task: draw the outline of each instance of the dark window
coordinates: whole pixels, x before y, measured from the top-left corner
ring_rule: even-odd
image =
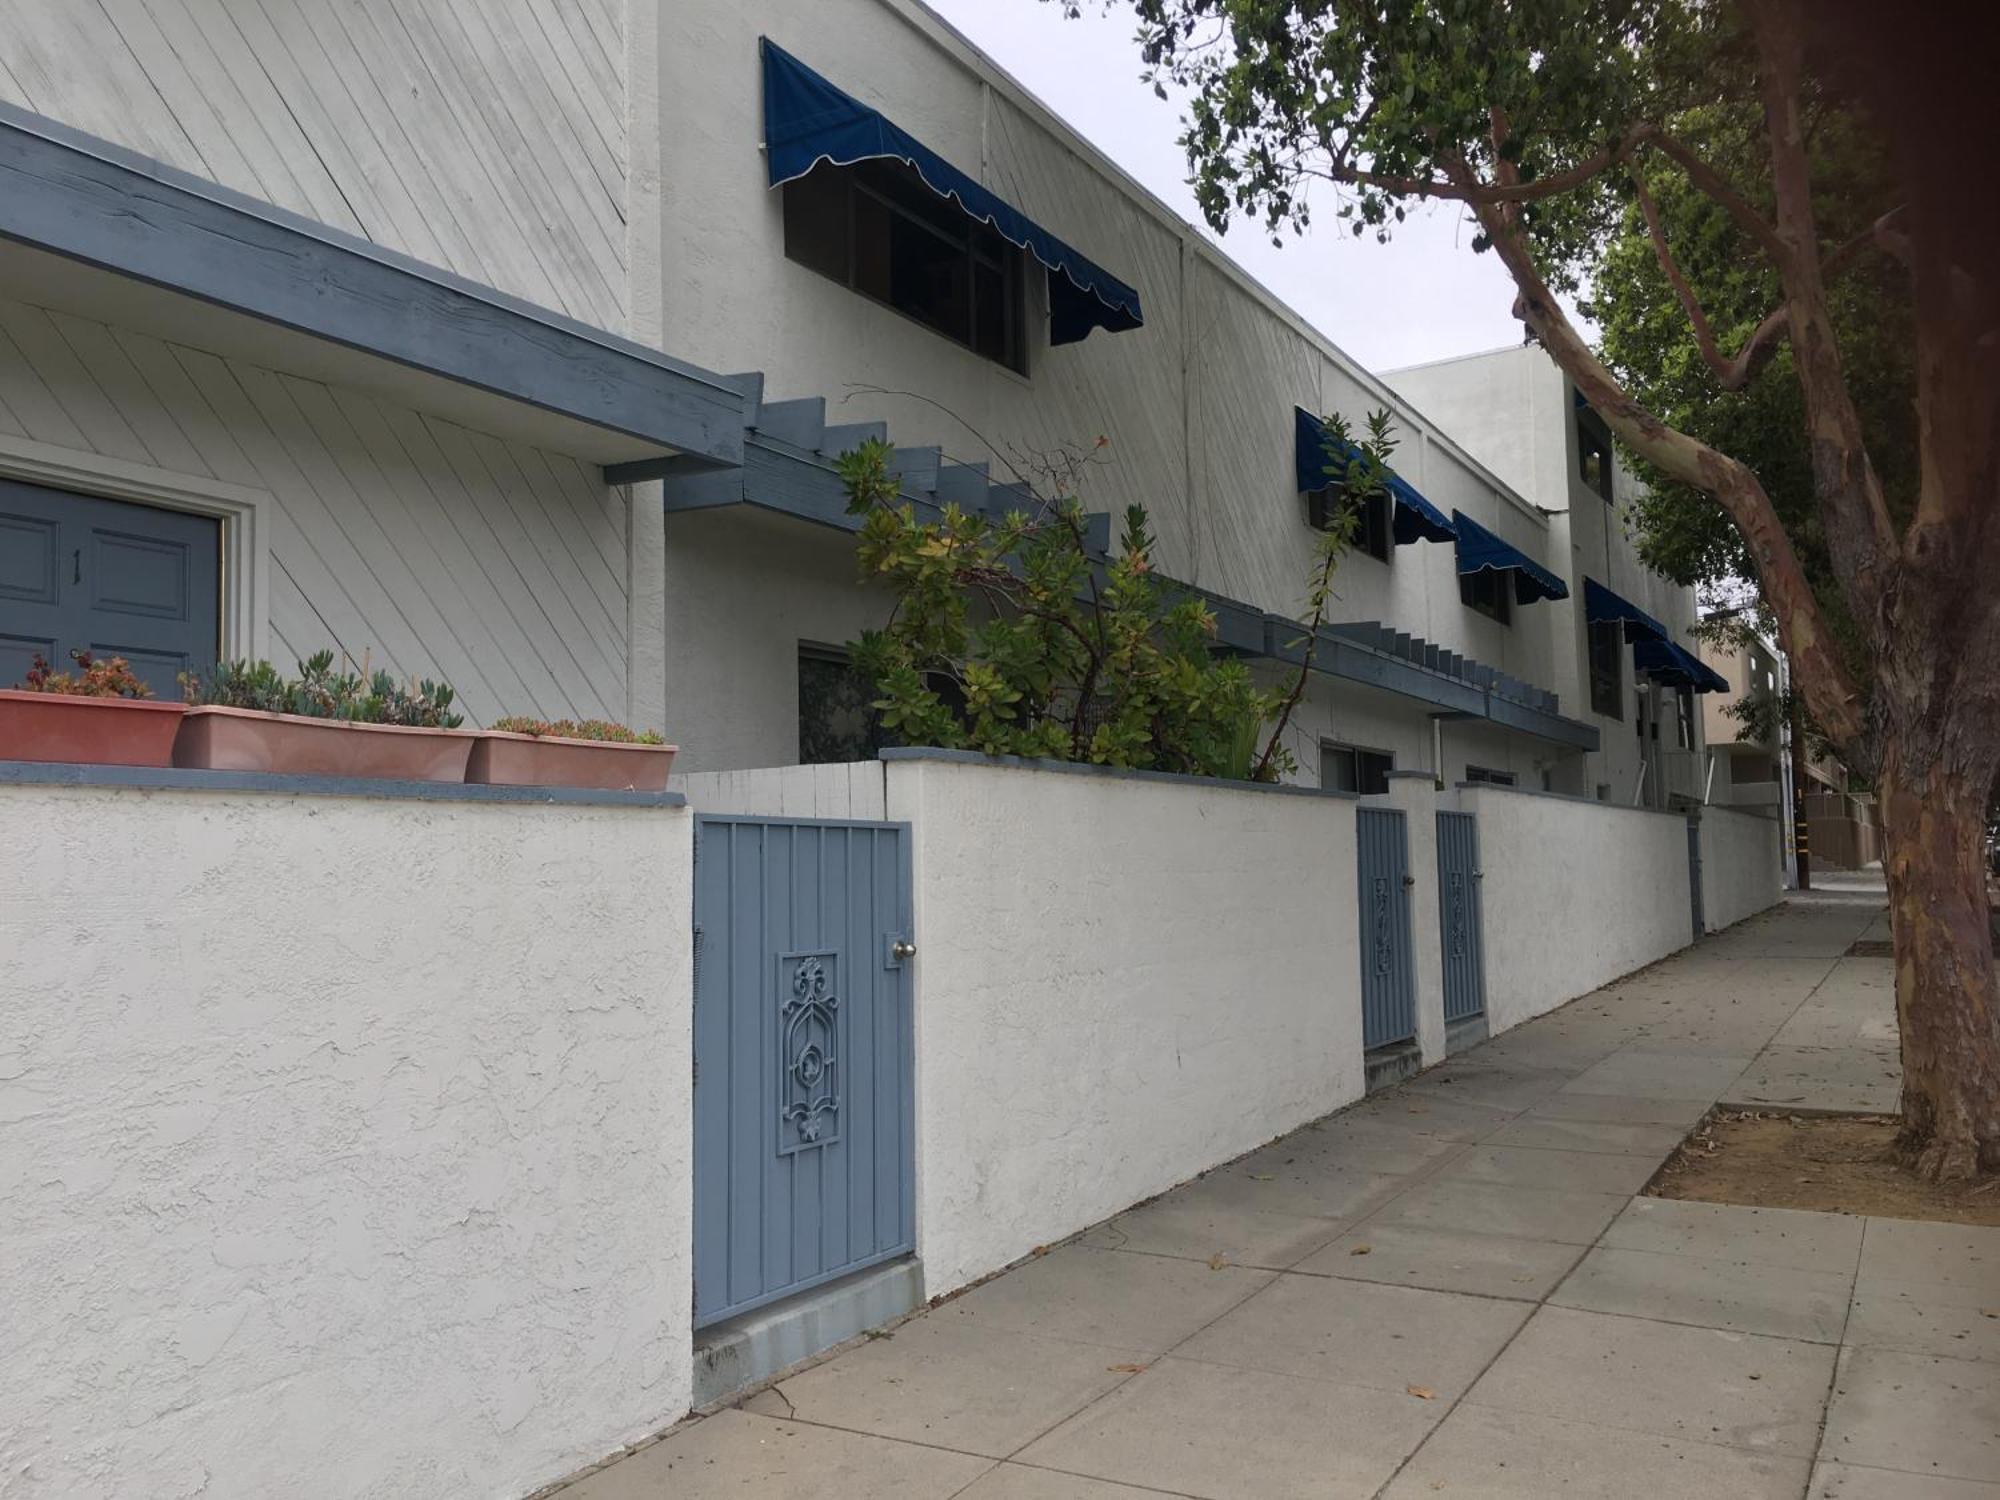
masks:
[[[1471,765],[1466,766],[1465,780],[1470,783],[1511,787],[1516,785],[1515,773]]]
[[[1476,572],[1459,576],[1461,599],[1466,606],[1503,624],[1511,623],[1513,582],[1511,569],[1483,568]]]
[[[1580,477],[1583,482],[1608,503],[1613,497],[1613,482],[1612,443],[1609,431],[1599,416],[1587,406],[1578,405],[1576,415]]]
[[[1694,727],[1695,707],[1693,690],[1687,686],[1676,689],[1675,698],[1677,717],[1677,735],[1679,748],[1690,751],[1695,747],[1695,731]]]
[[[1591,705],[1594,712],[1607,718],[1622,719],[1623,638],[1621,625],[1616,621],[1591,623],[1588,627],[1588,655]]]
[[[1365,795],[1386,794],[1388,773],[1394,769],[1394,755],[1326,742],[1321,747],[1321,788]]]
[[[1023,253],[992,229],[931,192],[914,170],[898,162],[877,160],[846,167],[825,164],[783,187],[786,256],[910,317],[978,353],[1018,371],[1026,372]]]
[[[1354,548],[1386,563],[1392,558],[1394,545],[1391,517],[1394,499],[1386,493],[1377,493],[1360,501],[1360,517],[1354,536]],[[1315,529],[1330,530],[1340,516],[1342,507],[1351,504],[1345,497],[1341,486],[1331,485],[1308,494],[1310,523]]]
[[[799,702],[799,760],[801,764],[839,763],[873,759],[885,742],[877,711],[871,706],[877,692],[842,650],[801,643],[798,660]]]

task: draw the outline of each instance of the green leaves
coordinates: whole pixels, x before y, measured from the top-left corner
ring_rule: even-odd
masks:
[[[868,442],[837,460],[852,513],[862,516],[857,554],[862,575],[887,585],[897,599],[890,622],[852,644],[854,663],[876,684],[882,727],[901,743],[1228,777],[1250,775],[1259,730],[1277,707],[1240,662],[1211,655],[1216,620],[1200,599],[1159,578],[1151,555],[1156,544],[1144,507],[1128,507],[1110,557],[1090,553],[1085,509],[1074,495],[1034,496],[1027,507],[999,519],[950,507],[925,520],[901,500],[889,471],[893,449]]]

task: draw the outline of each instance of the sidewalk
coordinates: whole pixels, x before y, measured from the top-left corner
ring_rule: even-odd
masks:
[[[992,1500],[1137,1500],[1146,1495],[1233,1497],[1633,1496],[2000,1500],[2000,1318],[2000,1230],[1633,1198],[1687,1129],[1714,1102],[1780,1099],[1809,1107],[1894,1107],[1896,1063],[1888,960],[1842,958],[1855,938],[1884,935],[1879,883],[1802,897],[1132,1211],[1048,1253],[580,1481],[561,1500],[695,1500],[714,1495]]]

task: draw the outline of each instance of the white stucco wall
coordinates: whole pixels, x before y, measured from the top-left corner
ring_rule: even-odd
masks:
[[[1673,952],[1693,940],[1686,823],[1682,817],[1509,789],[1477,786],[1459,788],[1460,806],[1478,815],[1489,1028],[1496,1034]]]
[[[1703,879],[1703,917],[1709,931],[1718,931],[1776,904],[1782,894],[1783,866],[1780,823],[1774,818],[1712,805],[1703,810],[1700,839]]]
[[[1348,799],[1169,780],[923,759],[888,762],[888,816],[913,822],[917,942],[918,1235],[928,1295],[945,1293],[1356,1098],[1363,1092],[1355,912],[1355,803]]]
[[[0,1493],[23,1500],[150,1497],[505,1497],[523,1494],[678,1416],[690,1402],[689,928],[690,819],[683,809],[536,806],[12,785],[0,789],[0,988],[8,1011],[0,1065]]]

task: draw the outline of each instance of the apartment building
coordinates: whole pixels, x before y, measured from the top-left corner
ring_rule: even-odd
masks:
[[[5,295],[0,310],[0,465],[18,575],[0,598],[0,677],[73,644],[123,652],[159,681],[225,655],[301,656],[321,647],[454,684],[473,723],[510,713],[617,717],[668,731],[690,770],[780,764],[867,750],[866,690],[843,663],[844,644],[886,615],[887,600],[858,583],[831,456],[866,434],[890,438],[911,500],[1005,509],[1040,453],[1096,447],[1082,497],[1094,512],[1149,507],[1165,573],[1211,597],[1222,648],[1285,672],[1315,539],[1316,416],[1390,410],[1400,439],[1397,490],[1348,562],[1292,742],[1305,781],[1375,791],[1392,768],[1663,807],[1696,800],[1701,676],[1679,643],[1692,601],[1641,570],[1615,516],[1623,475],[1552,365],[1531,349],[1376,379],[1272,296],[913,0],[692,0],[669,7],[565,0],[487,9],[276,4],[191,11],[172,28],[91,8],[29,7],[1,57]]]

